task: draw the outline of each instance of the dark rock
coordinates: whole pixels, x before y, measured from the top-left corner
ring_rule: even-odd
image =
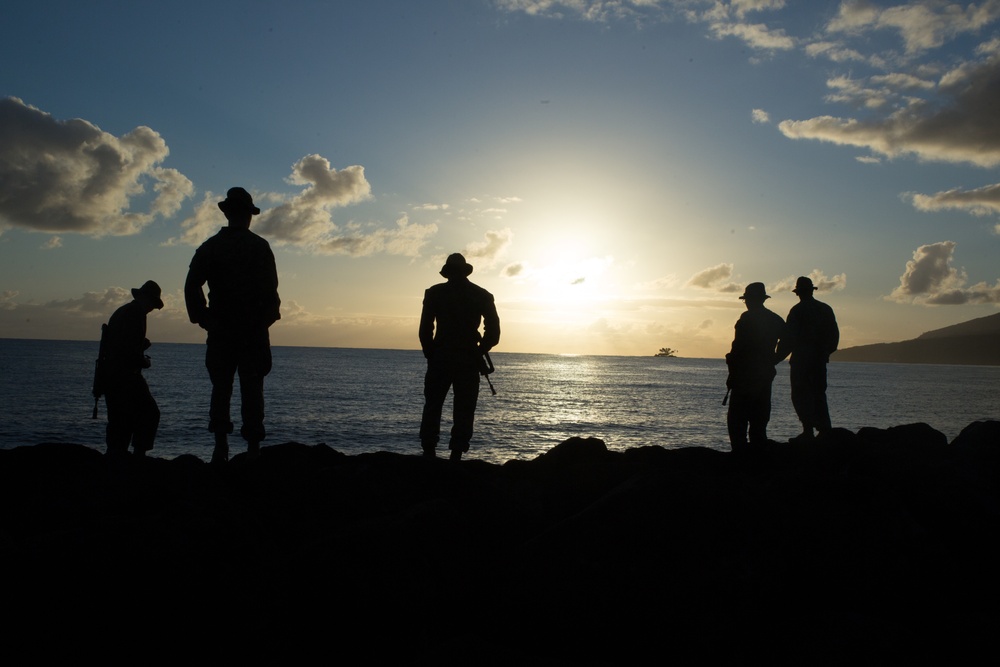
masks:
[[[657,660],[700,663],[891,664],[946,656],[952,663],[992,645],[999,588],[998,422],[976,422],[950,444],[926,425],[830,432],[807,444],[770,443],[751,463],[710,449],[649,447],[610,452],[601,440],[573,438],[535,459],[498,465],[379,453],[348,456],[326,447],[291,443],[263,448],[260,458],[216,468],[193,457],[110,460],[82,446],[54,444],[0,451],[0,541],[9,645],[50,646],[53,635],[74,652],[88,646],[109,655],[151,642],[180,650],[224,650],[283,657],[332,649],[360,660],[450,664],[633,664]]]

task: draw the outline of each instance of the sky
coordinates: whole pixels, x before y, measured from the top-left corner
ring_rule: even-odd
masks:
[[[770,308],[784,317],[797,300],[790,291],[797,276],[810,276],[839,318],[842,347],[914,338],[922,332],[998,312],[1000,290],[1000,2],[755,0],[455,0],[64,2],[10,0],[0,25],[0,263],[0,338],[99,339],[101,323],[148,278],[162,285],[166,306],[147,318],[152,342],[203,342],[205,333],[187,321],[181,290],[194,249],[226,222],[216,205],[233,185],[247,188],[262,211],[250,228],[271,242],[278,268],[283,318],[270,329],[273,345],[416,349],[421,300],[450,252],[463,252],[475,269],[470,279],[494,293],[503,326],[499,351],[569,354],[651,355],[668,346],[684,357],[719,357],[729,350],[746,283],[765,282]]]

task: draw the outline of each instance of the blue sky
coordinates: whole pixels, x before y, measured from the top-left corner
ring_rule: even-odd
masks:
[[[151,278],[162,284],[167,307],[148,318],[153,341],[201,341],[203,332],[186,321],[180,289],[194,248],[225,222],[215,204],[233,184],[248,188],[263,211],[252,227],[271,242],[278,263],[283,319],[271,329],[275,344],[415,348],[421,298],[449,252],[463,251],[476,268],[472,279],[495,294],[503,323],[502,351],[647,355],[666,345],[686,356],[720,356],[728,349],[746,283],[764,281],[779,315],[791,308],[794,277],[810,274],[839,316],[844,346],[911,338],[926,330],[994,313],[1000,300],[1000,3],[901,2],[482,0],[410,2],[43,2],[7,2],[0,35],[0,274],[0,337],[91,339],[132,288]]]

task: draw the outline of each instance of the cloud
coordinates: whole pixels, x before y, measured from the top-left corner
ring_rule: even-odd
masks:
[[[731,281],[734,265],[730,263],[722,263],[712,267],[706,268],[692,276],[685,285],[702,289],[709,289],[724,293],[729,293],[742,292],[743,287]]]
[[[359,230],[330,236],[311,246],[314,251],[321,254],[337,254],[358,257],[368,256],[382,252],[392,255],[416,257],[420,254],[420,250],[438,230],[435,224],[422,225],[410,223],[408,217],[404,215],[397,219],[395,228],[379,228],[365,234]]]
[[[913,254],[913,259],[907,262],[905,270],[900,279],[900,285],[886,298],[900,303],[918,303],[926,305],[960,305],[968,303],[1000,303],[1000,280],[992,286],[982,282],[966,287],[967,276],[964,270],[959,270],[952,266],[952,258],[957,244],[951,240],[936,243],[920,246]]]
[[[827,277],[824,272],[818,269],[814,269],[806,275],[812,282],[818,292],[824,292],[839,291],[846,288],[847,277],[844,273],[836,275],[832,277]],[[798,276],[788,276],[774,284],[771,288],[772,293],[789,292],[793,290]]]
[[[870,59],[856,50],[849,48],[838,42],[822,41],[809,43],[805,47],[805,53],[811,57],[818,57],[823,56],[834,62],[846,62],[857,61],[864,62]]]
[[[751,113],[752,118],[752,122],[756,124],[766,124],[770,122],[769,114],[765,111],[760,109],[753,109]]]
[[[140,126],[120,137],[105,132],[88,121],[80,119],[61,121],[17,98],[0,98],[0,222],[0,228],[6,226],[53,233],[79,233],[95,236],[136,234],[156,218],[171,216],[193,192],[193,184],[179,172],[158,166],[170,155],[166,143],[158,133],[148,127]],[[145,196],[150,185],[154,196],[145,212],[132,210],[133,200]]]
[[[658,0],[497,0],[496,4],[502,10],[513,13],[520,12],[528,15],[559,19],[571,16],[583,20],[595,22],[604,22],[614,19],[635,19],[654,18],[662,15],[662,5],[667,5],[671,3]]]
[[[795,40],[785,34],[783,29],[771,29],[763,24],[755,24],[724,22],[717,22],[710,25],[710,30],[715,37],[720,39],[725,37],[732,36],[742,40],[753,48],[767,50],[788,50],[795,47]]]
[[[891,158],[908,154],[927,160],[972,164],[983,167],[1000,165],[1000,125],[996,119],[996,111],[1000,106],[1000,56],[994,55],[972,67],[957,68],[945,76],[949,83],[941,89],[945,94],[942,103],[915,102],[883,118],[863,121],[857,119],[822,116],[800,121],[785,120],[778,124],[779,130],[791,139],[813,139],[837,144],[864,147]]]
[[[947,41],[965,33],[977,32],[1000,17],[1000,3],[996,0],[986,0],[978,4],[971,3],[964,7],[956,3],[933,0],[911,2],[882,9],[866,0],[856,0],[841,3],[837,16],[826,25],[827,32],[859,34],[872,30],[896,30],[903,42],[907,53],[912,54],[941,46]]]
[[[278,243],[305,246],[321,246],[328,242],[338,227],[332,221],[331,210],[363,201],[371,197],[371,188],[364,175],[364,167],[356,165],[347,167],[339,171],[332,167],[327,159],[313,153],[304,157],[292,166],[292,172],[287,181],[292,184],[306,186],[302,192],[284,200],[277,206],[263,212],[254,223],[258,233],[269,237]]]
[[[41,248],[46,250],[58,248],[62,246],[62,238],[58,236],[51,236],[42,244]]]
[[[339,171],[331,167],[329,161],[318,155],[307,155],[294,165],[288,183],[306,186],[299,194],[289,196],[278,193],[252,193],[259,207],[269,201],[277,202],[276,206],[264,210],[252,223],[254,231],[269,238],[278,246],[295,246],[316,254],[366,256],[382,252],[389,254],[414,257],[439,228],[434,224],[413,224],[405,214],[397,219],[394,227],[381,227],[375,224],[352,224],[341,227],[333,222],[331,210],[364,201],[371,197],[371,189],[361,166],[351,166]],[[167,241],[168,245],[179,244],[198,245],[227,223],[217,204],[223,198],[209,191],[195,208],[193,215],[180,223],[182,234]]]
[[[504,229],[487,231],[485,235],[485,240],[481,242],[474,242],[467,245],[463,251],[468,261],[475,260],[486,267],[492,266],[496,263],[512,242],[513,233],[509,227]]]
[[[523,262],[514,262],[504,267],[501,271],[501,276],[511,278],[517,277],[525,271],[527,265]]]
[[[974,215],[981,216],[1000,214],[1000,184],[995,184],[971,190],[954,189],[936,193],[932,195],[916,194],[908,195],[915,208],[922,211],[935,211],[947,209],[963,210]]]

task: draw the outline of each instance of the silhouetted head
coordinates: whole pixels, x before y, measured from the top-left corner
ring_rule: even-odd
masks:
[[[760,282],[756,282],[747,285],[743,294],[738,298],[744,300],[747,305],[758,304],[763,304],[766,299],[771,298],[766,293],[765,285]]]
[[[796,282],[793,292],[801,298],[809,298],[813,296],[813,293],[816,289],[809,277],[799,277]]]
[[[447,259],[440,271],[440,275],[448,279],[466,277],[470,275],[473,271],[472,265],[468,264],[462,254],[458,253],[452,253]]]
[[[219,208],[230,222],[245,223],[248,225],[252,216],[260,214],[260,209],[254,205],[251,195],[243,187],[233,187],[228,190],[226,199],[218,203]]]
[[[155,282],[149,279],[139,288],[132,288],[131,291],[133,298],[147,305],[151,311],[153,308],[162,309],[164,304],[161,298],[161,287]]]

